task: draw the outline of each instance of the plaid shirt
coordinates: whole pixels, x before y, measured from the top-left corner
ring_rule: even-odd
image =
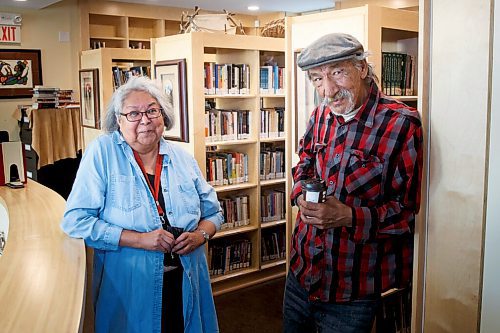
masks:
[[[419,115],[416,110],[381,94],[376,84],[372,84],[368,98],[354,118],[347,122],[331,113],[328,108],[317,107],[312,114],[299,148],[300,161],[292,170],[295,183],[291,194],[292,204],[302,192],[300,180],[318,178],[324,179],[328,186],[327,195],[332,195],[352,208],[352,227],[342,227],[323,230],[303,223],[298,213],[292,240],[290,268],[300,283],[309,292],[309,299],[325,302],[343,302],[379,294],[388,289],[407,285],[412,275],[414,216],[419,211],[422,164],[422,129]]]

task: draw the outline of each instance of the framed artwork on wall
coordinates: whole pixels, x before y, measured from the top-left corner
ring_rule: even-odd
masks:
[[[100,122],[99,95],[99,84],[98,69],[84,69],[79,71],[80,92],[81,120],[82,126],[89,128],[97,129],[101,129]]]
[[[164,91],[171,99],[174,112],[174,126],[169,130],[164,130],[164,139],[182,142],[189,142],[187,104],[186,59],[179,59],[177,60],[160,61],[155,64],[155,78],[160,81]]]
[[[4,99],[9,98],[31,98],[33,95],[33,88],[37,85],[42,85],[41,50],[15,49],[0,49],[0,98]]]

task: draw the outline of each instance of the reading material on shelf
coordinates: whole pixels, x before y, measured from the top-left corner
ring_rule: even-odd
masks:
[[[129,78],[133,76],[146,76],[150,77],[151,75],[150,70],[150,66],[112,66],[113,78],[113,83],[114,89],[116,89],[125,83],[126,83]]]
[[[249,195],[239,195],[235,196],[224,198],[219,199],[223,212],[224,217],[224,221],[221,226],[221,230],[226,230],[248,225],[250,224],[249,203]]]
[[[244,238],[242,239],[217,239],[210,242],[208,246],[208,256],[207,260],[209,267],[209,272],[211,276],[219,276],[238,269],[246,268],[251,266],[252,244],[250,240]]]
[[[284,67],[280,67],[276,65],[270,65],[260,66],[260,80],[259,85],[260,89],[260,93],[264,95],[269,94],[271,95],[276,94],[284,94],[285,89],[284,84],[285,80],[284,75],[285,75],[285,71]]]
[[[262,144],[261,148],[260,157],[260,161],[259,176],[260,180],[276,179],[283,178],[285,174],[285,153],[284,148],[278,147],[271,144]]]
[[[204,86],[206,95],[244,95],[250,93],[250,68],[248,64],[219,64],[212,62],[204,62]]]
[[[382,52],[382,87],[384,94],[394,96],[410,96],[414,94],[415,67],[416,67],[414,56],[408,54],[392,52]]]
[[[32,109],[38,109],[55,108],[59,106],[59,93],[60,89],[55,87],[49,87],[36,85],[33,90],[32,105]]]
[[[283,107],[274,107],[272,108],[261,108],[260,127],[260,138],[276,138],[285,136],[284,126],[285,108]]]
[[[264,190],[261,195],[261,219],[262,223],[270,222],[275,221],[281,220],[285,218],[286,200],[285,190]]]
[[[205,111],[205,142],[212,142],[249,139],[250,135],[250,112],[247,110],[232,110],[210,109]]]
[[[241,183],[248,182],[248,156],[246,153],[230,151],[207,151],[206,179],[210,185],[215,186],[238,184]]]
[[[261,241],[261,256],[262,262],[265,262],[273,260],[284,259],[286,258],[286,245],[285,228],[278,226],[276,227],[262,230]]]

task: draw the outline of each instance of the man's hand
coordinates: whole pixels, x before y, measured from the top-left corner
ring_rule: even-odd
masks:
[[[297,203],[301,213],[301,218],[304,223],[313,225],[320,229],[325,229],[345,226],[350,228],[352,225],[352,211],[350,207],[342,203],[336,198],[332,196],[326,197],[325,203],[320,203],[308,202],[303,199],[301,194],[297,199]]]

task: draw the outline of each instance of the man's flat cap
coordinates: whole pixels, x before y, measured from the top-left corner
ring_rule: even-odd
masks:
[[[341,61],[362,55],[364,51],[363,47],[359,41],[351,35],[342,33],[332,33],[321,37],[304,49],[303,49],[298,58],[298,65],[302,70],[306,70],[329,63]]]

